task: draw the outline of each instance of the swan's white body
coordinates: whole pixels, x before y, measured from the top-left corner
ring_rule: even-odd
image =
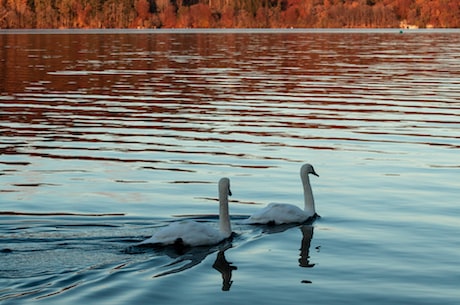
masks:
[[[297,206],[291,204],[277,203],[271,203],[264,208],[254,214],[242,222],[245,224],[268,224],[275,225],[293,223],[302,223],[316,216],[314,201],[313,195],[308,175],[312,174],[319,177],[311,164],[304,164],[301,168],[300,172],[304,193],[304,211]]]
[[[173,245],[179,243],[185,246],[189,246],[193,247],[198,246],[214,245],[230,237],[232,232],[231,229],[228,205],[228,196],[231,195],[230,186],[230,182],[228,178],[222,178],[219,182],[219,230],[207,224],[188,220],[173,223],[161,229],[151,237],[141,242],[140,245],[151,244],[157,244],[162,246]]]

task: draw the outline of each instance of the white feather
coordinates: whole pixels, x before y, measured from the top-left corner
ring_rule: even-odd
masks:
[[[141,242],[140,245],[151,244],[158,244],[163,246],[175,244],[179,240],[186,246],[201,246],[218,244],[225,239],[230,237],[231,233],[231,228],[228,207],[228,196],[231,195],[230,186],[230,182],[228,178],[222,178],[219,182],[219,230],[208,224],[189,220],[172,223],[156,232],[153,236]]]
[[[291,223],[302,223],[315,216],[316,214],[313,195],[308,175],[311,174],[318,176],[311,164],[304,164],[301,168],[300,172],[304,193],[304,211],[295,205],[282,203],[271,203],[242,222],[244,224],[275,224],[275,225]]]

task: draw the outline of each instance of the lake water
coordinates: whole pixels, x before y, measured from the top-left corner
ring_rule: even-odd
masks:
[[[1,31],[0,68],[0,303],[5,304],[239,304],[460,304],[460,255],[460,30],[420,30],[401,33],[397,30],[217,30],[109,31]],[[192,250],[181,255],[169,249],[138,249],[133,246],[166,224],[179,219],[197,219],[217,226],[217,180],[224,176],[230,177],[233,194],[230,205],[234,238],[226,244]],[[302,205],[302,190],[299,175],[300,166],[306,162],[313,164],[320,177],[310,177],[320,218],[313,223],[288,227],[243,226],[237,222],[272,201]]]

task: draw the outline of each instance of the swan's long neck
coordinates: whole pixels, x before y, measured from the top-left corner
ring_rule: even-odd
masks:
[[[228,201],[228,186],[227,189],[219,188],[219,222],[220,232],[226,237],[230,237],[231,233],[232,233],[231,228],[229,212]]]
[[[310,215],[312,216],[316,214],[315,209],[314,199],[310,182],[308,175],[309,174],[305,174],[301,176],[304,192],[304,211]]]

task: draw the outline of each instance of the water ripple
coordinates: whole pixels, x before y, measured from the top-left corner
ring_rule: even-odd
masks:
[[[71,304],[103,302],[144,303],[156,300],[166,304],[206,304],[211,300],[229,298],[273,304],[294,303],[305,297],[317,304],[337,304],[351,298],[362,305],[372,299],[381,303],[450,304],[457,294],[454,268],[459,252],[453,247],[458,230],[458,182],[460,135],[460,35],[454,31],[417,31],[401,34],[395,30],[361,32],[281,30],[276,32],[234,33],[167,32],[41,33],[3,34],[0,65],[0,146],[1,208],[0,213],[1,301]],[[217,224],[217,202],[216,181],[223,176],[231,177],[233,195],[229,205],[236,235],[228,249],[215,247],[182,255],[163,249],[139,249],[132,246],[179,217]],[[323,217],[308,227],[249,227],[237,222],[270,201],[302,202],[297,168],[306,161],[313,163],[321,178],[312,182],[319,212]],[[234,294],[216,295],[216,291],[231,290]],[[224,257],[235,259],[236,270]]]

